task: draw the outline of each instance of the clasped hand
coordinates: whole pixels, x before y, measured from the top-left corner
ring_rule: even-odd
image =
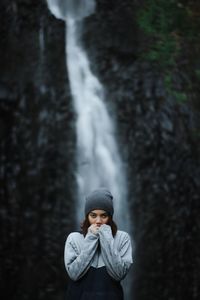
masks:
[[[93,224],[88,228],[88,232],[95,234],[97,234],[97,233],[99,230],[100,226],[96,225],[98,224]]]
[[[104,224],[100,226],[97,225],[97,224],[93,224],[89,226],[91,227],[88,228],[88,232],[95,234],[97,234],[100,229],[101,226],[106,227],[104,226],[108,226],[111,227],[108,225]]]

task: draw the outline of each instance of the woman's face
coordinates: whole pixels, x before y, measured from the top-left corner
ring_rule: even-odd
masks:
[[[106,224],[107,224],[109,220],[109,216],[106,211],[97,209],[98,210],[94,210],[89,213],[88,218],[90,225],[95,224],[100,227],[101,225]]]

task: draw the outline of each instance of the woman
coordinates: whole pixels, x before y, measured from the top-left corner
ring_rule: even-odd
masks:
[[[66,241],[64,255],[65,266],[68,274],[71,279],[68,288],[66,300],[72,300],[123,300],[123,291],[120,282],[126,275],[132,263],[132,251],[130,237],[126,232],[117,230],[117,227],[112,218],[114,213],[113,204],[113,196],[107,189],[101,188],[92,192],[86,197],[85,210],[85,220],[82,225],[82,233],[74,232],[69,235]]]

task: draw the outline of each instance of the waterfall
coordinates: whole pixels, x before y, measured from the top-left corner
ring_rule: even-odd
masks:
[[[84,198],[87,193],[98,187],[107,187],[112,193],[114,197],[115,219],[120,229],[128,230],[129,216],[126,199],[126,183],[125,174],[115,139],[115,127],[107,110],[104,99],[104,89],[96,76],[91,72],[89,60],[86,53],[82,47],[79,38],[80,30],[78,30],[82,19],[95,11],[95,0],[47,0],[50,10],[57,18],[62,19],[66,22],[66,61],[72,96],[77,117],[76,127],[77,139],[77,180],[79,191],[79,199],[77,205],[77,220],[79,224],[83,218]]]

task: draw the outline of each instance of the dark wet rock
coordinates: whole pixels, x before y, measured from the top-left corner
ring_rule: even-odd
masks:
[[[38,5],[32,1],[2,1],[0,14],[1,18],[1,30],[0,67],[1,72],[0,91],[0,132],[1,144],[0,148],[1,170],[0,176],[1,182],[0,194],[1,202],[0,208],[1,224],[1,243],[0,247],[1,259],[1,297],[8,299],[43,299],[48,298],[55,299],[62,296],[66,286],[62,255],[65,239],[74,224],[74,208],[72,204],[75,198],[76,190],[74,167],[74,155],[75,141],[74,126],[75,118],[71,101],[65,64],[64,35],[64,26],[63,22],[56,21],[48,12],[45,2],[41,1]]]

